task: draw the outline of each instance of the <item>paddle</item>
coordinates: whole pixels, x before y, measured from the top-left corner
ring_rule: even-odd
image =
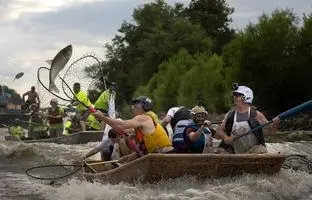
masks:
[[[311,100],[297,106],[286,111],[278,115],[277,118],[278,116],[280,120],[283,120],[287,118],[295,115],[307,110],[312,109],[312,100]],[[273,123],[273,119],[269,121],[268,122],[253,129],[244,134],[238,136],[234,138],[233,137],[233,141],[239,139],[239,138],[257,130],[263,128],[268,125],[272,123]]]

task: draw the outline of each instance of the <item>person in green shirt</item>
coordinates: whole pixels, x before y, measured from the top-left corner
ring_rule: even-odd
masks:
[[[22,127],[18,125],[18,123],[16,120],[15,123],[11,126],[9,126],[9,133],[13,136],[17,137],[19,139],[24,139],[25,137],[25,133]]]
[[[82,131],[86,131],[86,124],[85,122],[90,113],[88,109],[88,107],[92,106],[91,102],[85,92],[81,91],[81,88],[80,83],[76,82],[73,87],[74,94],[74,98],[71,104],[76,106],[77,113],[79,114],[80,118],[80,123]]]

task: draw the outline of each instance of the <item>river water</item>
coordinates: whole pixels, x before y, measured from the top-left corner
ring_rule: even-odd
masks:
[[[261,199],[268,200],[287,199],[291,200],[296,199],[312,199],[312,175],[305,172],[282,169],[280,173],[273,175],[257,175],[245,174],[236,177],[215,179],[197,180],[193,177],[182,177],[174,180],[162,181],[156,184],[140,184],[134,185],[123,183],[115,185],[96,183],[91,183],[72,177],[54,185],[49,185],[47,181],[39,181],[28,177],[25,173],[25,169],[35,166],[53,164],[70,164],[76,161],[97,143],[91,143],[80,145],[63,145],[43,143],[27,144],[3,141],[6,130],[1,129],[0,134],[0,200],[19,200],[30,199],[39,200],[43,199],[52,200],[93,200],[116,199],[135,199],[139,200],[143,199],[186,200],[190,199],[195,200],[207,199],[216,200],[224,200],[228,199],[239,200],[247,199],[245,200]],[[312,155],[312,143],[296,143],[268,144],[268,148],[269,152],[276,152],[308,155]],[[99,154],[91,158],[99,158]]]

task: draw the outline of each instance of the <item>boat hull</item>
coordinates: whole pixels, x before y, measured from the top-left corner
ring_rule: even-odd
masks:
[[[99,180],[103,182],[107,182],[112,184],[116,184],[120,182],[127,182],[131,183],[142,182],[148,182],[153,183],[165,179],[170,179],[188,175],[194,176],[198,178],[219,177],[238,175],[244,173],[260,174],[258,173],[271,174],[278,173],[280,170],[285,160],[286,155],[278,154],[216,154],[150,154],[148,155],[109,171],[101,172],[101,163],[98,167],[94,162],[92,166],[93,170],[90,170],[90,167],[84,166],[85,172],[83,175],[89,181]]]
[[[63,136],[54,138],[41,139],[35,140],[21,140],[13,136],[5,136],[5,140],[8,141],[17,141],[27,143],[36,143],[38,142],[43,143],[47,143],[66,144],[70,144],[68,145],[75,144],[84,144],[90,142],[95,142],[100,141],[102,140],[103,132],[104,131],[82,131],[80,132],[74,133],[67,136]]]

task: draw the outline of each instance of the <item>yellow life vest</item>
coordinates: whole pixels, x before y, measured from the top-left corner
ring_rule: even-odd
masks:
[[[86,93],[85,93],[81,91],[77,92],[79,93],[75,93],[75,95],[74,99],[76,99],[80,102],[79,103],[76,108],[77,110],[77,111],[81,112],[87,110],[87,108],[85,106],[89,107],[91,104],[91,103]]]
[[[95,108],[98,109],[106,110],[107,112],[108,108],[108,105],[110,93],[109,90],[104,90],[106,91],[102,92],[100,96],[94,104]]]
[[[21,126],[15,125],[11,126],[9,128],[10,135],[11,134],[16,137],[19,138],[20,138],[24,137],[24,132]]]
[[[72,122],[69,120],[68,119],[65,123],[65,130],[64,135],[69,135],[69,129],[71,128]]]
[[[158,118],[156,114],[150,111],[146,113],[145,114],[150,116],[152,119],[155,126],[155,128],[154,132],[146,134],[144,134],[143,138],[145,146],[148,152],[148,153],[152,153],[156,151],[158,149],[163,147],[172,146],[172,145],[171,141],[163,127],[161,126],[159,122],[157,122]]]
[[[87,119],[87,123],[88,123],[90,127],[96,130],[101,130],[101,123],[93,116],[95,115],[90,114]]]

